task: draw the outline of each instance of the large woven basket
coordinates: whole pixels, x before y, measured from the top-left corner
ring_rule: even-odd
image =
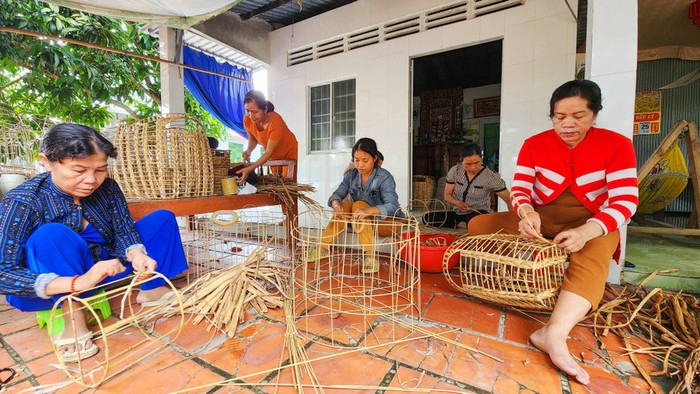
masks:
[[[412,184],[413,198],[415,200],[423,200],[423,201],[432,199],[435,189],[435,182],[434,178],[430,176],[420,175],[414,175]]]
[[[188,197],[210,196],[213,192],[213,180],[212,155],[205,132],[201,123],[191,116],[179,114],[151,117],[131,124],[121,123],[118,127],[113,141],[118,152],[118,156],[112,168],[112,176],[119,183],[127,198],[168,199]]]
[[[231,166],[230,159],[230,150],[211,150],[212,155],[213,173],[213,191],[214,195],[223,195],[223,191],[221,183],[221,180],[228,177],[229,170]]]
[[[499,234],[490,234],[467,237],[456,240],[444,254],[443,263],[443,271],[449,283],[458,290],[466,294],[488,302],[534,310],[552,310],[561,286],[568,261],[568,254],[549,241],[526,239],[515,235]],[[456,253],[460,255],[459,269],[449,270],[448,265],[450,257]]]

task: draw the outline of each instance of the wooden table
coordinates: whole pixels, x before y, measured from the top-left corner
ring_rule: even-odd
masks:
[[[293,251],[294,241],[292,237],[292,229],[297,225],[298,203],[295,202],[292,206],[282,203],[274,194],[260,193],[255,194],[200,197],[173,199],[149,200],[135,200],[127,202],[130,212],[135,221],[158,209],[165,209],[171,211],[177,216],[192,216],[198,214],[212,213],[221,210],[234,210],[238,209],[280,205],[284,215],[288,242]]]

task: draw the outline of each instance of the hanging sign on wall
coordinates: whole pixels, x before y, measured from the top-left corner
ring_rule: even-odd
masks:
[[[660,130],[661,110],[661,91],[654,91],[640,92],[636,94],[635,101],[635,110],[633,131],[633,135],[640,135],[659,134]]]

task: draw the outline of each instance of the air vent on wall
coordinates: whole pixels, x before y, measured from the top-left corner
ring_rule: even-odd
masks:
[[[350,34],[348,37],[348,48],[349,50],[358,48],[364,46],[378,43],[380,41],[379,34],[379,28],[377,27],[372,28]]]
[[[426,29],[430,29],[466,20],[468,15],[467,12],[467,1],[456,2],[449,5],[426,12]]]
[[[288,66],[300,64],[339,53],[344,52],[428,30],[514,7],[524,4],[526,0],[462,0],[453,2],[418,13],[368,27],[326,40],[288,51]]]

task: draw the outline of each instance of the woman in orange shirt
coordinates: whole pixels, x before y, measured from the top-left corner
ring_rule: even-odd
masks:
[[[244,117],[244,128],[248,135],[248,147],[243,153],[243,160],[248,162],[251,153],[259,142],[265,150],[260,158],[237,172],[240,176],[239,183],[243,184],[251,172],[269,160],[297,160],[298,143],[294,135],[289,129],[281,116],[274,110],[274,106],[270,101],[266,100],[262,91],[252,90],[245,95],[244,102],[246,113]],[[284,168],[279,172],[286,176],[286,168]]]

